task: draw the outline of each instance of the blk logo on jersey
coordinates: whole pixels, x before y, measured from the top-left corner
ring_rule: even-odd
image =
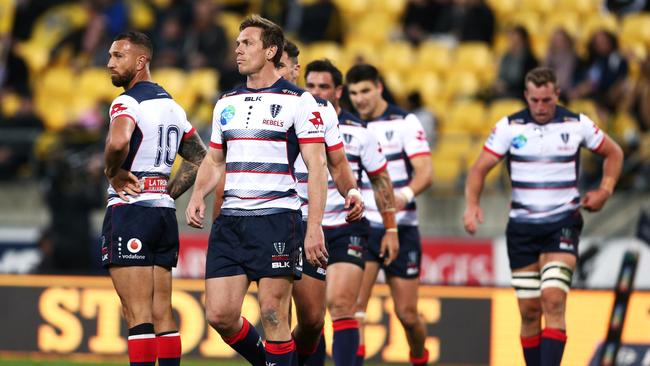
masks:
[[[245,97],[244,101],[247,102],[255,102],[262,101],[262,96],[247,96],[249,97]]]
[[[278,104],[271,104],[270,107],[270,112],[272,116],[272,118],[276,118],[280,112],[282,108],[282,106]]]

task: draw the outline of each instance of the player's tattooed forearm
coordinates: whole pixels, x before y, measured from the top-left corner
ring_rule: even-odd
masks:
[[[371,175],[370,179],[374,193],[376,203],[378,208],[380,212],[394,208],[394,199],[393,188],[391,180],[387,170],[380,173],[372,176]]]
[[[179,150],[179,155],[185,160],[194,164],[198,166],[200,164],[207,153],[207,149],[197,132],[182,143]]]
[[[198,166],[185,160],[184,160],[174,178],[170,183],[168,187],[168,192],[171,198],[175,199],[179,197],[193,185],[198,171]]]

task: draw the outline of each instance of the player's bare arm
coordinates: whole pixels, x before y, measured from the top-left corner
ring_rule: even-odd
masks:
[[[207,148],[202,141],[198,133],[194,133],[181,144],[178,153],[183,159],[178,171],[168,186],[168,192],[173,199],[178,198],[194,184],[199,167],[207,152]]]
[[[623,160],[623,152],[619,145],[605,134],[603,143],[596,153],[604,157],[603,166],[603,176],[599,188],[586,193],[582,200],[582,207],[587,210],[593,212],[599,211],[604,205],[607,200],[612,194],[621,172]]]
[[[306,259],[315,265],[325,267],[327,263],[328,254],[324,244],[324,238],[321,225],[326,201],[327,189],[326,161],[324,144],[318,143],[300,144],[301,153],[308,170],[308,199],[309,203],[307,227],[304,244]]]
[[[392,183],[388,170],[385,170],[377,174],[368,175],[372,186],[377,207],[381,214],[384,226],[386,231],[381,243],[380,254],[384,259],[384,263],[388,265],[397,257],[399,250],[399,244],[396,219],[395,216],[396,211],[395,206],[395,200]]]
[[[431,156],[428,154],[422,154],[409,159],[411,166],[412,164],[414,175],[409,185],[401,189],[396,197],[396,209],[399,210],[403,209],[405,205],[412,201],[416,196],[431,186],[432,182],[432,165]]]
[[[350,210],[346,218],[347,221],[355,221],[362,218],[364,209],[362,197],[359,191],[351,169],[345,153],[345,150],[342,148],[327,152],[327,156],[328,168],[334,182],[341,196],[345,197],[345,208]]]
[[[136,195],[140,192],[139,182],[137,177],[131,173],[121,168],[129,152],[129,145],[131,136],[135,128],[135,123],[130,117],[116,117],[110,125],[106,143],[104,155],[105,165],[105,174],[112,186],[123,201],[129,201],[125,194]]]
[[[463,217],[464,227],[467,232],[472,235],[476,232],[477,226],[477,221],[483,224],[483,214],[480,205],[480,196],[483,189],[485,178],[491,169],[493,169],[501,160],[493,154],[482,151],[478,158],[470,170],[466,181],[465,190],[465,195],[466,207]]]
[[[221,178],[225,173],[225,155],[222,149],[213,148],[211,147],[201,163],[196,176],[193,192],[186,210],[186,220],[188,225],[197,228],[203,228],[203,220],[205,216],[205,204],[204,199],[215,187]]]

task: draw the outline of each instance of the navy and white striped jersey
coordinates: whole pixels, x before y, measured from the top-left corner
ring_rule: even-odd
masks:
[[[358,186],[362,186],[362,173],[372,176],[381,173],[387,169],[387,161],[376,138],[373,133],[366,128],[365,123],[347,111],[342,110],[338,117],[339,121],[339,129],[342,136],[345,149],[346,156],[351,168],[353,174],[357,179]],[[328,183],[328,196],[323,221],[323,228],[329,228],[342,226],[348,224],[345,219],[348,211],[344,209],[345,202],[345,198],[341,196],[330,175]]]
[[[336,111],[332,104],[326,100],[316,97],[315,99],[321,112],[325,129],[325,138],[326,150],[329,152],[345,147],[340,135]],[[301,207],[303,220],[307,221],[308,213],[308,170],[300,154],[296,160],[295,167],[296,177],[298,181],[297,186],[297,191],[301,201]],[[331,182],[331,177],[328,172],[328,181]]]
[[[379,117],[367,123],[367,127],[375,136],[379,142],[388,163],[388,169],[395,191],[410,184],[412,176],[412,167],[409,159],[426,154],[430,154],[430,149],[425,132],[418,118],[414,114],[409,113],[394,105],[389,105],[385,112]],[[383,226],[381,215],[377,208],[370,182],[366,174],[364,174],[362,187],[367,216],[372,226]],[[416,202],[412,202],[396,214],[396,220],[399,225],[417,226]]]
[[[555,115],[551,121],[545,124],[539,124],[534,121],[527,108],[500,120],[496,125],[484,146],[484,150],[500,158],[506,157],[512,186],[512,196],[510,218],[517,222],[544,223],[559,221],[579,208],[580,196],[577,186],[579,171],[580,148],[584,146],[593,151],[598,150],[604,141],[604,133],[586,115],[574,113],[558,105]]]
[[[131,172],[140,178],[143,191],[136,197],[129,196],[129,204],[133,204],[151,207],[166,207],[175,208],[174,201],[167,193],[166,189],[168,180],[178,151],[182,141],[192,135],[195,131],[187,119],[185,112],[160,85],[147,81],[137,83],[114,100],[109,111],[111,124],[117,117],[127,117],[135,121],[135,129],[130,140],[129,152],[122,168]],[[118,197],[113,187],[108,187],[108,206],[127,203]]]
[[[299,143],[324,143],[324,129],[322,113],[311,94],[280,77],[271,87],[259,89],[242,88],[224,94],[216,104],[214,109],[210,147],[224,150],[226,158],[226,172],[223,204],[220,214],[228,216],[256,216],[299,210],[301,203],[296,191],[296,182],[294,164],[299,152]]]

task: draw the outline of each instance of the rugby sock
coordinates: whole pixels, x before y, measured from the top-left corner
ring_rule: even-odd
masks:
[[[333,322],[333,331],[332,356],[334,360],[334,365],[341,366],[354,365],[356,358],[356,352],[359,347],[359,325],[357,320],[353,318],[343,318]]]
[[[294,366],[297,362],[295,349],[296,350],[295,344],[293,339],[287,341],[266,341],[266,365],[289,366]]]
[[[171,331],[162,333],[156,335],[158,362],[159,366],[180,366],[181,354],[182,352],[180,335],[178,331]]]
[[[296,350],[298,359],[298,366],[324,366],[325,353],[325,349],[324,338],[323,332],[321,332],[318,343],[311,345],[302,345],[295,341],[296,346]],[[295,340],[294,333],[293,335]]]
[[[152,323],[142,323],[129,329],[128,344],[128,350],[130,366],[155,366],[157,354],[156,339],[154,331],[154,327]]]
[[[541,366],[560,366],[567,337],[565,331],[561,329],[551,328],[544,328],[541,334],[540,350],[541,356]]]
[[[222,337],[225,342],[254,366],[265,366],[265,360],[266,352],[262,340],[254,326],[251,325],[246,318],[242,317],[243,321],[242,327],[238,332],[231,336],[227,337]]]
[[[541,338],[540,334],[537,334],[533,336],[525,337],[521,336],[521,343],[525,360],[526,366],[540,366],[540,344]]]
[[[356,357],[356,361],[354,365],[357,366],[363,366],[365,357],[365,346],[364,344],[360,344],[357,350]]]
[[[419,357],[415,357],[411,354],[410,353],[409,359],[410,363],[414,366],[423,366],[427,365],[429,357],[429,353],[427,349],[425,347],[424,350],[423,355]]]
[[[325,338],[324,333],[321,333],[318,344],[313,354],[307,358],[307,360],[304,365],[307,366],[324,366],[325,362],[326,353],[326,349]]]

